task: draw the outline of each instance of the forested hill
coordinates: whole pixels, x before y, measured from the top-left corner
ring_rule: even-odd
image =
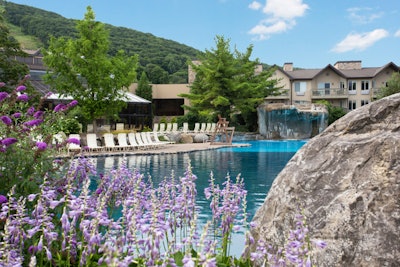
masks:
[[[109,54],[113,55],[119,50],[124,50],[128,55],[139,54],[140,67],[138,71],[139,76],[144,69],[152,83],[187,83],[187,60],[195,59],[200,51],[186,45],[170,40],[157,37],[149,33],[140,32],[132,29],[105,24],[110,34],[110,49]],[[11,24],[19,27],[24,35],[33,36],[37,38],[40,42],[40,46],[47,48],[50,36],[74,38],[77,32],[75,28],[76,20],[65,18],[58,14],[29,6],[16,4],[6,1],[0,0],[0,2],[5,8],[5,18]]]

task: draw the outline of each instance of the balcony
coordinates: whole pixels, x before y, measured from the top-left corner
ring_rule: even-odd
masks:
[[[347,99],[348,97],[348,90],[344,88],[325,88],[321,89],[313,89],[312,92],[312,99]]]
[[[281,99],[285,100],[289,99],[289,95],[290,89],[280,89],[279,91],[278,89],[278,94],[276,95],[271,95],[265,98],[265,99],[270,100],[275,99],[273,100]]]

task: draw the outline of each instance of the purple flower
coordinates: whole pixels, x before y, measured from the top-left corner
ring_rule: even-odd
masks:
[[[25,90],[26,90],[26,86],[22,85],[21,85],[17,87],[16,90],[17,92],[21,92]]]
[[[2,145],[6,146],[6,147],[11,145],[12,144],[16,143],[17,141],[17,139],[15,138],[9,137],[11,138],[6,138],[0,141]]]
[[[70,138],[66,141],[69,143],[71,143],[75,144],[80,145],[80,140],[76,138]]]
[[[32,115],[34,114],[35,110],[35,108],[34,107],[30,107],[29,109],[28,107],[27,114],[31,116]]]
[[[35,143],[37,144],[36,145],[39,150],[46,150],[47,146],[48,145],[44,142],[39,141]]]
[[[27,102],[28,100],[29,99],[27,94],[22,94],[18,96],[17,99],[18,101]]]
[[[0,92],[0,101],[2,101],[10,95],[6,92]]]
[[[7,116],[1,116],[0,118],[3,122],[3,123],[7,125],[11,125],[12,124],[12,120]]]
[[[39,119],[33,119],[35,120],[28,121],[23,124],[27,126],[30,127],[37,126],[43,122],[43,120]]]
[[[66,106],[63,104],[59,104],[54,108],[54,112],[58,112],[62,111],[66,109]]]
[[[312,241],[314,245],[318,247],[319,248],[324,249],[327,245],[327,243],[325,241],[321,240],[316,240]]]
[[[6,199],[8,198],[3,195],[0,195],[0,204],[6,203],[8,200]]]
[[[21,117],[21,113],[19,112],[17,112],[13,114],[12,117],[16,118],[20,118]]]
[[[76,100],[71,101],[68,105],[68,107],[73,107],[77,105],[78,103],[78,101]]]
[[[24,79],[30,79],[31,77],[31,75],[30,74],[26,74],[24,77]]]
[[[34,113],[33,117],[37,119],[41,118],[43,116],[44,112],[42,111],[38,111]]]
[[[1,82],[0,83],[0,87],[4,87],[6,84],[7,83]]]

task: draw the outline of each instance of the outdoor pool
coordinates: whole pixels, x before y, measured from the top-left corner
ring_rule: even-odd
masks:
[[[228,175],[234,180],[239,173],[243,178],[245,183],[245,187],[248,192],[247,199],[247,211],[249,214],[249,221],[253,217],[257,209],[262,205],[269,190],[276,176],[283,168],[296,152],[300,148],[307,142],[303,140],[290,140],[280,141],[263,140],[259,141],[248,141],[240,142],[251,144],[247,147],[231,147],[212,150],[173,154],[141,155],[126,155],[125,159],[128,167],[138,169],[140,173],[151,176],[155,186],[165,177],[169,177],[172,170],[175,174],[175,177],[182,177],[190,161],[193,173],[197,176],[196,187],[197,185],[198,198],[197,202],[199,207],[200,212],[199,219],[204,222],[208,220],[211,216],[210,203],[205,198],[204,193],[204,189],[209,186],[210,173],[213,172],[216,183],[222,184]],[[95,158],[98,173],[103,173],[121,164],[124,158],[123,156],[112,156],[108,157],[101,157]],[[231,250],[231,254],[239,256],[243,248],[244,241],[243,234],[238,234],[234,235]]]

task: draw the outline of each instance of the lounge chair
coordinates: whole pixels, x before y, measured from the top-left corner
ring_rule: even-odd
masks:
[[[178,132],[178,123],[172,123],[172,130],[170,131],[174,132]]]
[[[143,143],[145,144],[150,148],[155,148],[159,146],[160,145],[156,143],[151,139],[150,132],[142,132],[140,133]]]
[[[159,129],[159,124],[158,123],[154,123],[153,126],[153,132],[157,132]]]
[[[168,133],[172,131],[172,123],[167,123],[166,126],[165,132],[169,132]]]
[[[204,133],[206,132],[207,123],[201,123],[201,127],[199,131],[199,132]]]
[[[164,133],[166,128],[166,124],[165,123],[161,123],[160,122],[159,127],[158,133]]]
[[[189,132],[189,124],[186,122],[184,122],[183,125],[181,132],[186,134],[187,133]]]
[[[136,141],[138,144],[140,146],[145,149],[149,149],[151,146],[145,143],[142,138],[141,135],[141,133],[140,132],[136,132],[135,135]]]
[[[204,131],[208,134],[212,132],[211,131],[212,123],[207,123],[206,130]]]
[[[119,149],[124,151],[131,150],[135,147],[130,145],[129,146],[127,139],[127,134],[125,133],[118,133],[117,135],[118,143],[117,147],[119,147]]]
[[[193,133],[198,133],[200,129],[200,123],[195,123],[194,130],[193,128]]]
[[[87,133],[86,138],[87,144],[89,151],[103,151],[104,149],[104,147],[98,145],[97,142],[97,135],[94,133]]]
[[[118,150],[118,148],[115,144],[114,139],[114,135],[111,133],[104,133],[103,136],[104,137],[105,149],[107,151],[114,151]]]
[[[116,131],[123,130],[124,130],[124,123],[116,123]]]
[[[216,125],[218,124],[215,123],[211,123],[211,124],[210,134],[213,134],[214,133],[216,129]]]
[[[153,137],[154,137],[154,141],[155,143],[163,145],[170,144],[175,143],[173,142],[167,141],[163,141],[159,140],[159,138],[157,134],[154,134]]]
[[[135,133],[131,132],[132,133],[128,133],[128,139],[130,146],[134,147],[138,149],[144,149],[148,147],[145,145],[141,145],[137,142],[136,138]]]

